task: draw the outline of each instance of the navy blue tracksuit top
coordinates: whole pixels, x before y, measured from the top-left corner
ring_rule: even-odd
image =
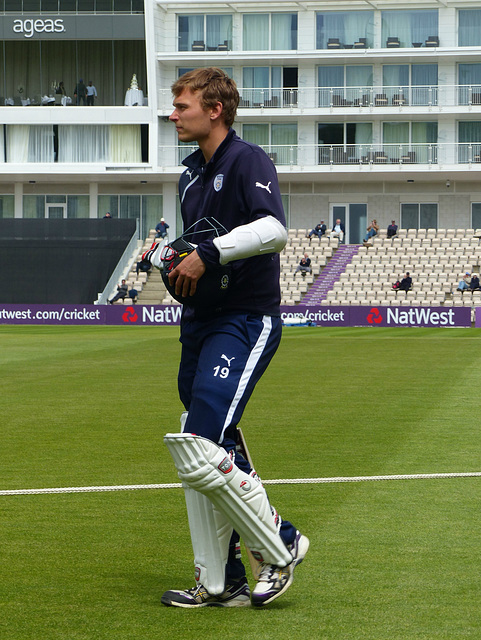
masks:
[[[179,195],[181,203],[181,211],[185,230],[202,218],[211,216],[224,226],[228,232],[237,227],[268,215],[275,217],[285,226],[285,219],[275,166],[271,160],[261,148],[239,138],[232,128],[207,164],[200,149],[188,156],[182,163],[188,167],[181,176],[179,182]],[[280,295],[279,274],[280,276],[279,254],[266,254],[232,262],[232,289],[223,306],[221,313],[243,312],[264,315],[279,315]],[[197,250],[207,269],[219,264],[219,253],[213,243],[213,237],[208,234],[197,233],[186,239],[198,245]]]

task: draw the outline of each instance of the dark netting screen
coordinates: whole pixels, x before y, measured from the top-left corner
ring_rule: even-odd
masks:
[[[92,304],[104,288],[136,229],[136,220],[98,219],[92,220],[6,219],[0,221],[0,272],[1,276],[0,303],[35,304]]]

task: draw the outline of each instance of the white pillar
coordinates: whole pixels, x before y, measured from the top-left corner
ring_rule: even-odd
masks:
[[[14,218],[23,218],[23,183],[14,183]]]
[[[94,219],[98,218],[98,183],[94,182],[89,183],[89,218],[94,218]]]

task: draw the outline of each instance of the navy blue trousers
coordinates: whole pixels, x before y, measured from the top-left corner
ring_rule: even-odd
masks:
[[[281,340],[282,325],[279,317],[244,314],[232,314],[204,321],[189,320],[182,322],[181,333],[182,353],[178,378],[180,399],[189,413],[183,432],[193,433],[211,440],[229,451],[236,448],[236,428],[256,384],[266,369],[277,349]],[[246,574],[238,553],[239,536],[234,532],[231,541],[226,572],[226,581],[235,580]],[[282,521],[280,533],[285,543],[290,544],[294,539],[297,530],[289,521]],[[236,453],[235,464],[248,474],[251,470],[249,463],[240,455]]]

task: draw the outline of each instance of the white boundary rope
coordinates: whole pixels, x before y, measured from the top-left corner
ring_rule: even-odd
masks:
[[[441,473],[419,474],[391,475],[365,476],[318,478],[280,479],[265,480],[261,482],[266,485],[285,484],[318,484],[375,481],[383,481],[429,479],[465,478],[468,477],[481,477],[481,472],[465,472],[463,473]],[[168,484],[145,484],[78,487],[50,488],[7,490],[0,490],[0,496],[52,494],[105,492],[138,490],[153,489],[177,489],[182,487],[181,483],[172,483]]]

